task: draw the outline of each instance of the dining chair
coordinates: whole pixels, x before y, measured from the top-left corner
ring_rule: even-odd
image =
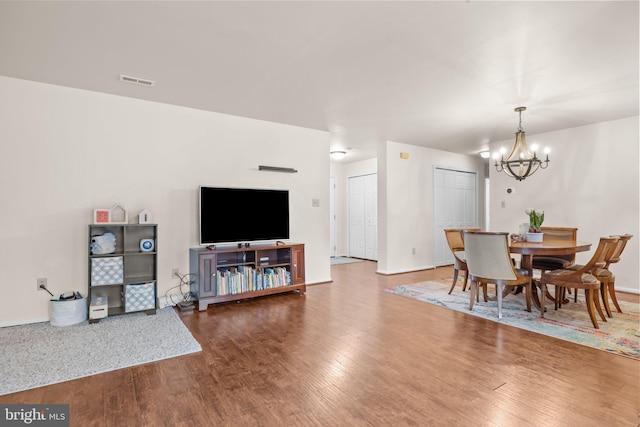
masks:
[[[527,270],[521,269],[516,269],[512,261],[509,249],[508,233],[504,232],[465,231],[464,234],[466,259],[470,281],[470,301],[469,310],[472,310],[477,297],[479,284],[492,283],[496,285],[496,296],[498,307],[498,318],[502,319],[502,298],[512,286],[524,286],[527,311],[531,312],[531,305],[532,279]]]
[[[559,269],[542,273],[540,280],[541,287],[546,288],[547,285],[555,285],[555,310],[561,308],[563,302],[565,289],[575,289],[576,295],[579,289],[584,289],[586,308],[594,328],[599,329],[598,323],[595,314],[595,308],[603,321],[607,321],[602,311],[600,303],[599,291],[601,284],[597,277],[590,273],[596,269],[605,267],[607,256],[620,238],[616,237],[601,237],[598,245],[591,259],[585,265],[577,265],[572,268],[566,269]],[[541,292],[541,313],[544,314],[545,298],[545,292]]]
[[[479,228],[451,228],[449,229],[444,229],[444,231],[448,245],[454,257],[454,273],[453,282],[448,293],[451,294],[456,284],[460,270],[465,272],[465,279],[463,285],[463,293],[466,289],[468,278],[468,271],[465,256],[464,235],[464,231],[479,231]]]
[[[575,264],[575,253],[570,255],[536,256],[532,256],[532,268],[543,271],[548,271],[560,269],[565,269]],[[565,227],[548,227],[544,226],[540,228],[544,238],[548,238],[566,240],[577,240],[577,228]]]
[[[612,313],[609,302],[609,295],[618,313],[623,313],[622,312],[615,293],[615,276],[610,269],[610,265],[620,262],[620,257],[627,243],[633,236],[629,234],[614,236],[612,237],[618,237],[617,244],[610,249],[609,253],[605,255],[605,259],[606,263],[604,267],[594,269],[591,273],[601,282],[600,293],[607,316],[612,318]]]

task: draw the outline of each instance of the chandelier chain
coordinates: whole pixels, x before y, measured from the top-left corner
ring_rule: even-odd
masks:
[[[522,124],[522,110],[519,110],[519,122],[518,131],[521,132],[523,131]]]

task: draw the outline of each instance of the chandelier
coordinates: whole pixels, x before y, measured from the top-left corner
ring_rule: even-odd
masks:
[[[519,126],[517,130],[514,146],[511,152],[505,160],[504,155],[506,151],[504,148],[498,153],[494,154],[495,162],[495,167],[498,172],[503,172],[517,180],[521,181],[532,175],[539,169],[547,169],[549,160],[548,154],[550,149],[545,149],[546,160],[542,161],[536,155],[537,146],[532,144],[532,150],[529,150],[526,142],[525,133],[522,127],[521,119],[522,111],[526,111],[526,107],[518,107],[513,110],[519,113]]]

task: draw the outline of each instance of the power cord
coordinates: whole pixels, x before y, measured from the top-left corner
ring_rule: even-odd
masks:
[[[186,308],[191,309],[193,308],[193,302],[191,299],[191,284],[193,280],[190,276],[196,276],[192,273],[181,275],[176,273],[176,275],[179,279],[180,283],[173,287],[168,289],[165,294],[165,299],[171,302],[172,305],[177,306],[182,310]],[[169,293],[174,290],[176,289],[179,291],[176,293]],[[186,285],[186,291],[183,289]]]
[[[46,285],[42,284],[41,285],[40,283],[39,288],[44,290],[50,294],[52,298],[53,297],[55,296],[47,289]]]

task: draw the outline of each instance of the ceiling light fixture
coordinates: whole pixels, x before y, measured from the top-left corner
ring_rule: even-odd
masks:
[[[525,135],[521,122],[521,117],[522,111],[526,111],[526,107],[518,107],[513,110],[519,113],[519,126],[517,130],[514,146],[510,154],[505,161],[504,154],[506,150],[502,149],[500,153],[494,154],[496,171],[500,172],[504,171],[509,176],[521,181],[532,175],[539,169],[547,169],[549,160],[548,154],[550,149],[545,149],[546,159],[543,161],[536,157],[536,152],[537,146],[532,146],[532,152],[527,146]]]
[[[489,156],[491,156],[489,151],[482,151],[478,154],[480,154],[481,158],[486,159],[491,157]]]
[[[343,159],[346,155],[346,151],[339,150],[335,150],[330,152],[330,155],[333,160],[339,160]]]

